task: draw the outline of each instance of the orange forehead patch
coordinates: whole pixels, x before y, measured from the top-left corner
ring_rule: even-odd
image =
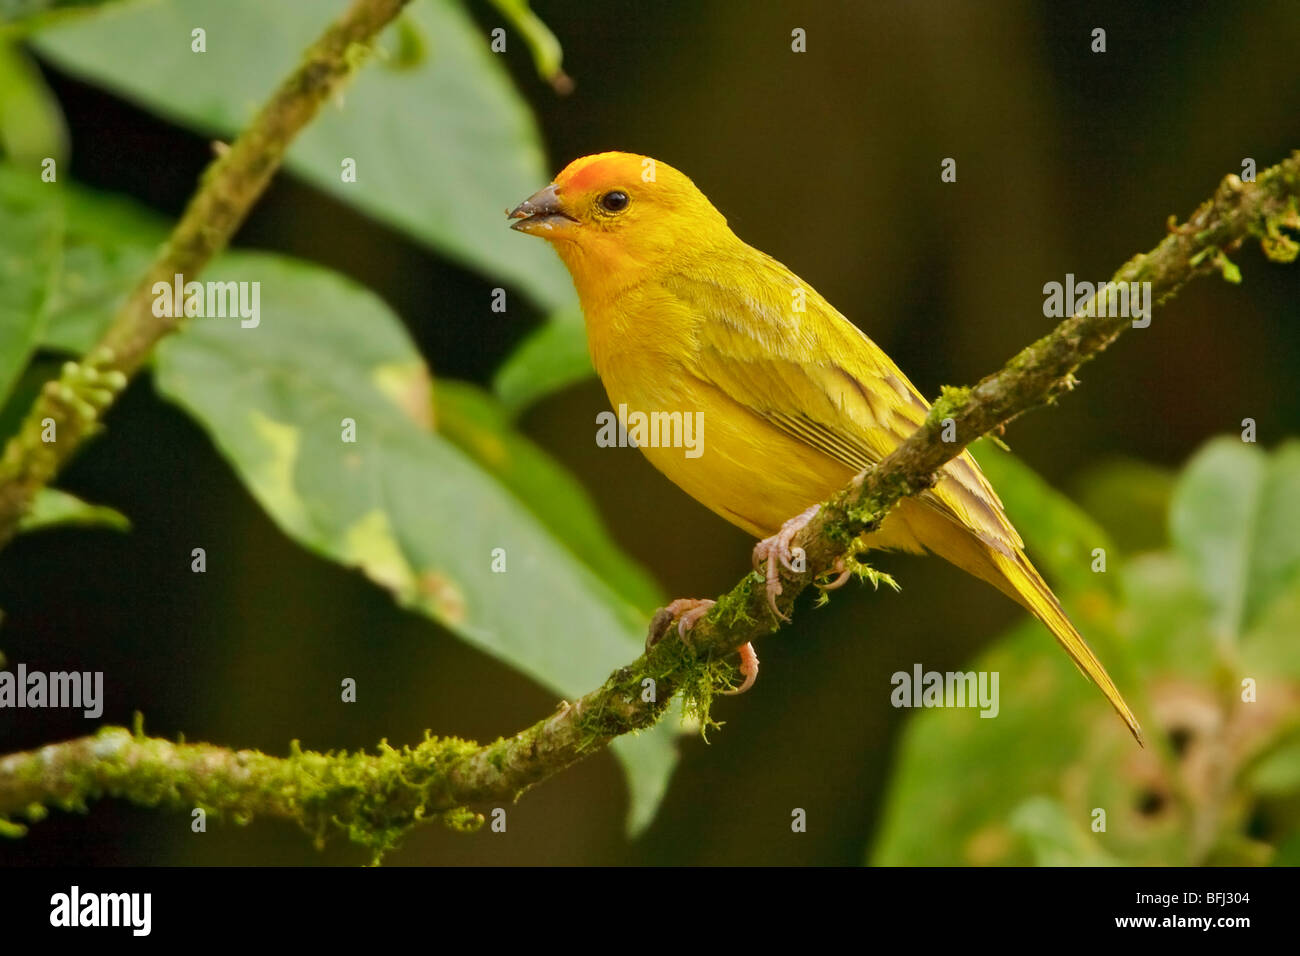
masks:
[[[644,157],[634,154],[619,152],[607,152],[579,158],[570,163],[556,178],[555,183],[578,192],[639,177]]]

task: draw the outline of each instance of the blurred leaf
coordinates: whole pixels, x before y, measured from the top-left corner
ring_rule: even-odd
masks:
[[[1300,867],[1300,832],[1297,832],[1280,845],[1275,856],[1271,862],[1271,866],[1284,867]]]
[[[47,305],[48,319],[39,345],[80,354],[91,347],[153,257],[156,246],[166,238],[163,221],[127,200],[102,195],[74,185],[42,183],[36,170],[28,171],[0,162],[0,209],[5,213],[6,231],[38,228],[33,223],[56,209],[64,216],[61,266]]]
[[[0,38],[0,151],[12,161],[38,166],[44,158],[53,158],[61,168],[67,152],[67,133],[62,113],[57,100],[46,85],[35,63],[18,45]]]
[[[1052,793],[1064,768],[1080,758],[1085,732],[1106,705],[1093,686],[1084,681],[1037,621],[1026,619],[969,666],[970,670],[999,673],[1000,713],[993,719],[982,718],[971,708],[926,709],[910,715],[887,795],[870,863],[888,866],[1027,864],[1030,860],[1010,825],[1009,811],[1034,795]]]
[[[51,488],[42,488],[37,494],[30,509],[20,522],[19,529],[23,533],[60,526],[101,527],[123,532],[130,531],[130,523],[126,516],[111,507],[91,504],[66,492]]]
[[[1151,552],[1134,558],[1124,566],[1122,577],[1124,627],[1135,663],[1148,678],[1157,674],[1176,674],[1198,680],[1208,680],[1216,657],[1209,626],[1210,607],[1185,563],[1169,552]]]
[[[1190,564],[1200,586],[1214,607],[1216,631],[1222,640],[1233,641],[1250,627],[1258,615],[1300,571],[1300,442],[1287,442],[1271,458],[1256,446],[1227,436],[1208,443],[1191,461],[1174,491],[1170,519],[1171,539]]]
[[[1026,801],[1014,810],[1010,818],[1011,829],[1029,842],[1037,866],[1115,866],[1120,862],[1106,852],[1093,836],[1075,823],[1058,801],[1036,796]]]
[[[398,320],[377,296],[326,270],[271,255],[230,253],[204,275],[213,281],[260,281],[260,325],[243,329],[237,319],[194,319],[183,333],[161,343],[156,360],[156,386],[200,421],[259,503],[286,534],[322,557],[359,569],[408,608],[432,617],[466,640],[563,695],[574,696],[600,685],[611,670],[635,656],[643,644],[646,619],[557,539],[519,500],[432,428],[429,373]],[[672,728],[666,723],[615,750],[629,766],[636,822],[646,822],[675,759]],[[344,419],[355,421],[356,443],[341,441]],[[506,573],[492,572],[496,548],[505,553]]]
[[[436,430],[458,447],[520,500],[567,547],[629,603],[647,613],[667,603],[661,590],[647,572],[629,558],[608,535],[603,522],[582,485],[558,463],[511,425],[507,412],[491,394],[469,383],[441,380],[435,385]]]
[[[248,432],[249,399],[238,388],[201,380],[207,375],[225,375],[233,362],[244,376],[267,373],[261,408],[280,402],[289,421],[303,412],[294,383],[321,390],[336,360],[370,354],[352,341],[367,345],[378,335],[399,359],[372,383],[363,369],[350,369],[349,387],[388,396],[379,413],[391,425],[401,419],[388,402],[395,402],[411,416],[429,412],[429,393],[410,372],[424,366],[393,316],[379,301],[328,272],[273,257],[226,254],[204,278],[255,264],[284,279],[281,295],[291,301],[280,310],[274,293],[266,301],[285,315],[274,339],[284,365],[277,369],[262,369],[262,338],[239,340],[238,335],[256,335],[264,329],[240,329],[238,321],[198,319],[185,333],[163,345],[161,356],[178,347],[176,364],[161,367],[159,388],[199,417],[228,457],[247,452],[247,460],[272,459],[264,472],[240,476],[285,531],[320,554],[338,546],[314,522],[299,513],[300,494],[293,489],[278,500],[279,513],[265,501],[293,479],[292,462],[276,459],[274,442],[294,432],[293,426],[277,429],[275,419],[252,419],[267,427],[266,436],[236,435],[227,451],[223,429]],[[599,557],[609,542],[583,523],[584,502],[574,505],[570,517],[581,553],[602,562],[601,572],[620,591],[617,597],[599,584],[587,595],[585,575],[593,573],[565,552],[566,545],[535,524],[532,516],[449,445],[429,435],[419,439],[420,453],[413,462],[410,448],[389,449],[405,466],[394,470],[414,497],[403,503],[403,513],[415,508],[421,519],[406,526],[424,528],[431,541],[443,534],[429,530],[442,516],[428,510],[428,494],[416,473],[425,468],[438,475],[443,457],[456,461],[460,476],[494,504],[495,526],[514,527],[513,514],[526,515],[518,530],[529,547],[508,550],[509,568],[541,567],[525,577],[538,583],[531,596],[547,606],[544,615],[534,615],[533,601],[513,592],[497,611],[519,610],[518,619],[499,634],[483,631],[470,619],[451,629],[570,697],[594,687],[643,642],[645,619],[633,605],[656,601],[657,590],[627,558]],[[66,207],[64,266],[50,304],[51,318],[42,345],[81,353],[92,345],[153,256],[154,247],[166,236],[162,222],[129,202],[76,187],[53,185]],[[611,747],[625,769],[630,791],[629,827],[638,831],[652,820],[677,760],[672,714],[651,732],[621,738]],[[40,209],[41,184],[30,175],[0,162],[0,209],[16,211],[7,218],[29,230]],[[365,562],[368,575],[387,580],[382,543],[377,553],[350,554],[352,564]],[[322,328],[308,325],[319,297],[321,314],[341,316],[333,329],[338,340],[322,341]],[[296,365],[322,350],[333,357],[312,370],[320,377],[301,379]],[[231,409],[205,407],[206,400],[220,405],[226,392],[234,392],[246,417],[242,423]],[[564,650],[592,635],[608,647],[602,658],[598,648]],[[475,520],[461,501],[447,504],[461,525]],[[520,643],[522,660],[514,658],[514,649],[488,646],[503,636]],[[552,594],[546,593],[552,576],[565,579],[569,586]],[[371,497],[393,484],[372,475]],[[244,350],[221,354],[230,334]],[[353,300],[363,304],[367,318],[347,312]],[[327,501],[347,491],[328,487],[320,493]],[[576,615],[570,620],[564,600],[574,600]],[[346,395],[329,393],[329,402],[347,402]],[[436,601],[440,587],[419,602]],[[400,569],[406,557],[398,555],[391,566]],[[360,533],[350,543],[364,545],[366,536]],[[556,517],[569,509],[552,503]],[[337,419],[329,428],[337,444]],[[469,427],[470,408],[460,424]],[[335,302],[338,288],[348,291]],[[524,472],[509,469],[515,480]],[[565,484],[562,471],[555,487]]]
[[[507,228],[504,211],[551,180],[533,119],[483,35],[457,2],[425,0],[413,4],[379,39],[383,61],[362,69],[336,104],[328,104],[292,145],[285,159],[288,169],[321,189],[467,265],[519,286],[546,309],[572,306],[574,295],[569,279],[550,249]],[[336,3],[267,4],[261,0],[194,0],[110,8],[98,16],[41,31],[32,40],[37,51],[73,75],[106,88],[203,134],[229,137],[241,130],[343,5]],[[412,28],[427,40],[428,56],[396,56],[409,47]],[[191,53],[191,29],[205,28],[207,53]],[[356,183],[342,182],[343,159],[356,161]]]
[[[1111,652],[1100,654],[1141,715],[1151,744],[1143,751],[1131,745],[1093,687],[1079,678],[1034,621],[1025,621],[972,663],[970,670],[1000,674],[1000,712],[996,719],[982,720],[969,710],[928,709],[909,720],[870,861],[883,864],[1108,864],[1265,863],[1272,852],[1250,829],[1261,800],[1272,799],[1263,818],[1281,841],[1292,830],[1297,779],[1296,756],[1285,738],[1297,725],[1300,667],[1300,578],[1286,573],[1289,536],[1274,533],[1291,520],[1295,442],[1271,456],[1240,452],[1240,442],[1215,442],[1188,462],[1171,505],[1171,525],[1248,552],[1247,566],[1263,572],[1241,603],[1254,608],[1251,629],[1227,658],[1213,638],[1222,601],[1222,577],[1207,574],[1204,558],[1214,551],[1200,541],[1188,561],[1183,550],[1146,551],[1118,567],[1119,601]],[[1248,773],[1221,767],[1233,784],[1228,794],[1209,769],[1227,753],[1242,759],[1278,747]],[[1017,481],[1002,492],[1010,513],[1032,542],[1039,534],[1032,522],[1016,515]],[[1244,706],[1237,694],[1241,674],[1258,681],[1260,702]],[[1104,809],[1106,830],[1091,833],[1091,816]],[[1224,509],[1245,519],[1238,527],[1222,520]],[[1213,819],[1219,829],[1206,834],[1204,820]],[[1250,508],[1231,499],[1244,493]],[[1128,669],[1141,679],[1119,678]]]
[[[43,26],[58,19],[92,13],[96,8],[115,3],[129,2],[129,0],[0,0],[0,32],[10,31],[14,32]]]
[[[4,405],[13,387],[41,340],[50,310],[52,291],[58,276],[62,233],[64,223],[62,211],[55,198],[59,191],[56,185],[39,183],[39,172],[35,170],[22,174],[38,183],[32,192],[5,189],[8,180],[0,180],[0,406]],[[42,192],[46,202],[38,202]]]
[[[1162,548],[1167,544],[1167,517],[1175,476],[1169,469],[1136,460],[1120,459],[1107,461],[1086,468],[1072,484],[1075,498],[1084,511],[1095,519],[1113,538],[1117,546],[1127,554]]]
[[[1276,795],[1300,792],[1300,739],[1293,739],[1261,760],[1251,769],[1250,782],[1253,790],[1259,793]]]
[[[1002,500],[1009,518],[1025,540],[1029,556],[1049,580],[1076,589],[1102,587],[1113,592],[1117,587],[1115,574],[1092,572],[1093,549],[1102,548],[1106,553],[1108,570],[1118,554],[1109,536],[1089,515],[1015,456],[988,442],[981,441],[971,449],[983,471]]]
[[[1086,740],[1099,729],[1103,739],[1123,747],[1122,729],[1093,685],[1083,678],[1037,621],[1026,618],[967,668],[999,675],[1000,713],[989,720],[970,709],[927,709],[910,718],[870,863],[881,865],[1026,864],[1036,859],[1102,862],[1112,854],[1097,847],[1093,835],[1058,826],[1062,809],[1033,801],[1035,797],[1055,793],[1061,775],[1087,758]],[[1124,568],[1113,561],[1117,556],[1109,536],[1083,511],[1014,456],[985,441],[974,447],[975,456],[1025,539],[1030,555],[1072,604],[1088,594],[1105,597],[1099,603],[1111,608],[1120,591]],[[1093,620],[1087,636],[1121,684],[1126,668],[1113,634]],[[1108,573],[1092,573],[1092,548],[1107,549]]]
[[[1300,635],[1300,579],[1293,579],[1292,583],[1274,599],[1258,614],[1249,631],[1243,636],[1238,649],[1238,661],[1241,672],[1247,674],[1274,674],[1300,681],[1300,641],[1296,640],[1296,635]]]
[[[527,337],[503,363],[494,377],[493,388],[511,414],[515,415],[543,397],[594,375],[589,352],[585,328],[580,314],[567,314],[554,317]]]

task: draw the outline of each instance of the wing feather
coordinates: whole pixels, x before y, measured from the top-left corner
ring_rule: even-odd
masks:
[[[777,261],[747,246],[738,261],[711,262],[712,269],[679,272],[668,281],[668,289],[697,317],[693,354],[688,359],[688,371],[748,408],[779,429],[855,473],[878,462],[921,424],[930,407],[888,356],[822,298]],[[1005,515],[1000,501],[969,453],[964,452],[945,466],[943,479],[920,499],[971,531],[996,550],[1009,556],[1024,545]],[[739,304],[733,282],[736,274],[749,274],[748,297]],[[793,307],[802,298],[803,312]]]

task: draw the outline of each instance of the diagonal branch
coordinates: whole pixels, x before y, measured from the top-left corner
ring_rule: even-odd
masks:
[[[379,31],[399,14],[410,0],[355,0],[305,53],[301,63],[287,77],[244,132],[204,171],[199,188],[161,251],[117,313],[101,340],[81,363],[67,362],[59,379],[46,383],[0,460],[0,548],[11,540],[38,490],[50,482],[85,441],[98,431],[103,415],[161,339],[179,328],[180,318],[153,315],[154,283],[171,283],[177,274],[192,279],[224,248],[265,189],[292,141],[358,68],[368,46]],[[52,421],[56,441],[45,441]]]
[[[691,644],[663,639],[648,653],[610,675],[604,685],[513,736],[482,746],[454,739],[433,738],[399,752],[383,744],[376,755],[293,753],[287,758],[156,739],[109,727],[96,735],[0,758],[0,815],[41,819],[48,805],[75,809],[104,794],[151,806],[204,807],[246,817],[259,813],[296,820],[321,837],[334,826],[379,852],[416,821],[441,813],[453,826],[471,826],[478,818],[463,805],[508,800],[608,744],[614,737],[654,725],[676,693],[705,716],[725,655],[776,629],[759,574],[749,574],[691,631]],[[807,553],[807,571],[788,580],[781,601],[787,611],[801,592],[846,554],[859,534],[877,525],[897,501],[933,485],[935,472],[973,440],[1074,387],[1073,371],[1105,349],[1131,322],[1131,318],[1096,315],[1091,303],[971,389],[946,389],[924,424],[889,456],[833,498],[795,540]],[[1149,253],[1135,257],[1117,271],[1112,282],[1150,282],[1154,302],[1163,304],[1189,280],[1217,269],[1232,274],[1226,255],[1250,237],[1258,238],[1268,258],[1292,263],[1300,250],[1293,233],[1300,232],[1300,150],[1250,184],[1228,175],[1214,195]],[[943,422],[952,420],[956,440],[943,441]],[[662,611],[651,629],[665,625]]]

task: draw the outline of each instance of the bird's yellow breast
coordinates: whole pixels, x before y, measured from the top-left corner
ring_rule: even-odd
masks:
[[[728,521],[757,536],[772,534],[783,522],[846,485],[853,471],[778,429],[710,383],[694,375],[683,358],[695,348],[693,330],[699,319],[673,299],[645,289],[629,291],[616,302],[596,303],[588,307],[589,342],[593,360],[614,410],[630,417],[640,413],[647,421],[674,422],[691,415],[693,448],[675,442],[677,429],[660,428],[640,450],[659,471],[698,501]]]

